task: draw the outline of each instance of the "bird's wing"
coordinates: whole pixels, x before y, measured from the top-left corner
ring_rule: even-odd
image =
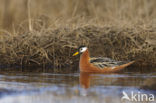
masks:
[[[95,66],[101,69],[108,67],[115,67],[126,63],[121,61],[116,61],[109,58],[104,58],[100,57],[98,58],[90,58],[90,63],[91,63]]]

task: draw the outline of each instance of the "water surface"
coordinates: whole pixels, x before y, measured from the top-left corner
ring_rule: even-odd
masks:
[[[140,73],[129,72],[117,74],[98,74],[76,73],[68,73],[64,74],[60,73],[55,74],[53,73],[34,73],[12,72],[1,72],[0,75],[0,103],[111,103],[130,102],[127,100],[122,101],[121,99],[123,95],[123,91],[127,93],[130,97],[132,91],[133,92],[137,94],[148,94],[146,95],[153,94],[155,97],[156,90],[152,88],[148,87],[150,88],[142,89],[143,85],[149,85],[148,81],[156,82],[156,73],[144,73],[140,74]],[[155,100],[153,103],[156,102]]]

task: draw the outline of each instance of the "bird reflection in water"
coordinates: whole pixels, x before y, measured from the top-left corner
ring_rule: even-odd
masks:
[[[87,89],[90,87],[90,77],[91,73],[84,72],[80,72],[80,79],[79,77],[80,84],[82,88]]]
[[[81,88],[80,95],[85,96],[89,95],[88,94],[88,89],[90,86],[90,80],[91,74],[86,72],[80,72],[80,75],[79,80]]]

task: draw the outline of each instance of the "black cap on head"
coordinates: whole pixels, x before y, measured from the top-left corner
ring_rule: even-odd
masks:
[[[87,49],[87,47],[85,46],[81,46],[78,48],[78,52],[81,53],[85,52]]]
[[[80,48],[87,47],[83,45],[81,46],[79,46],[78,50],[79,52]]]

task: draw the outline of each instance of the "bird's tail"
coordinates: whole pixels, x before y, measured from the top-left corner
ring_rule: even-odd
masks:
[[[136,61],[132,61],[125,64],[121,64],[123,65],[117,66],[115,69],[114,67],[114,71],[119,71],[130,65],[134,63]]]

